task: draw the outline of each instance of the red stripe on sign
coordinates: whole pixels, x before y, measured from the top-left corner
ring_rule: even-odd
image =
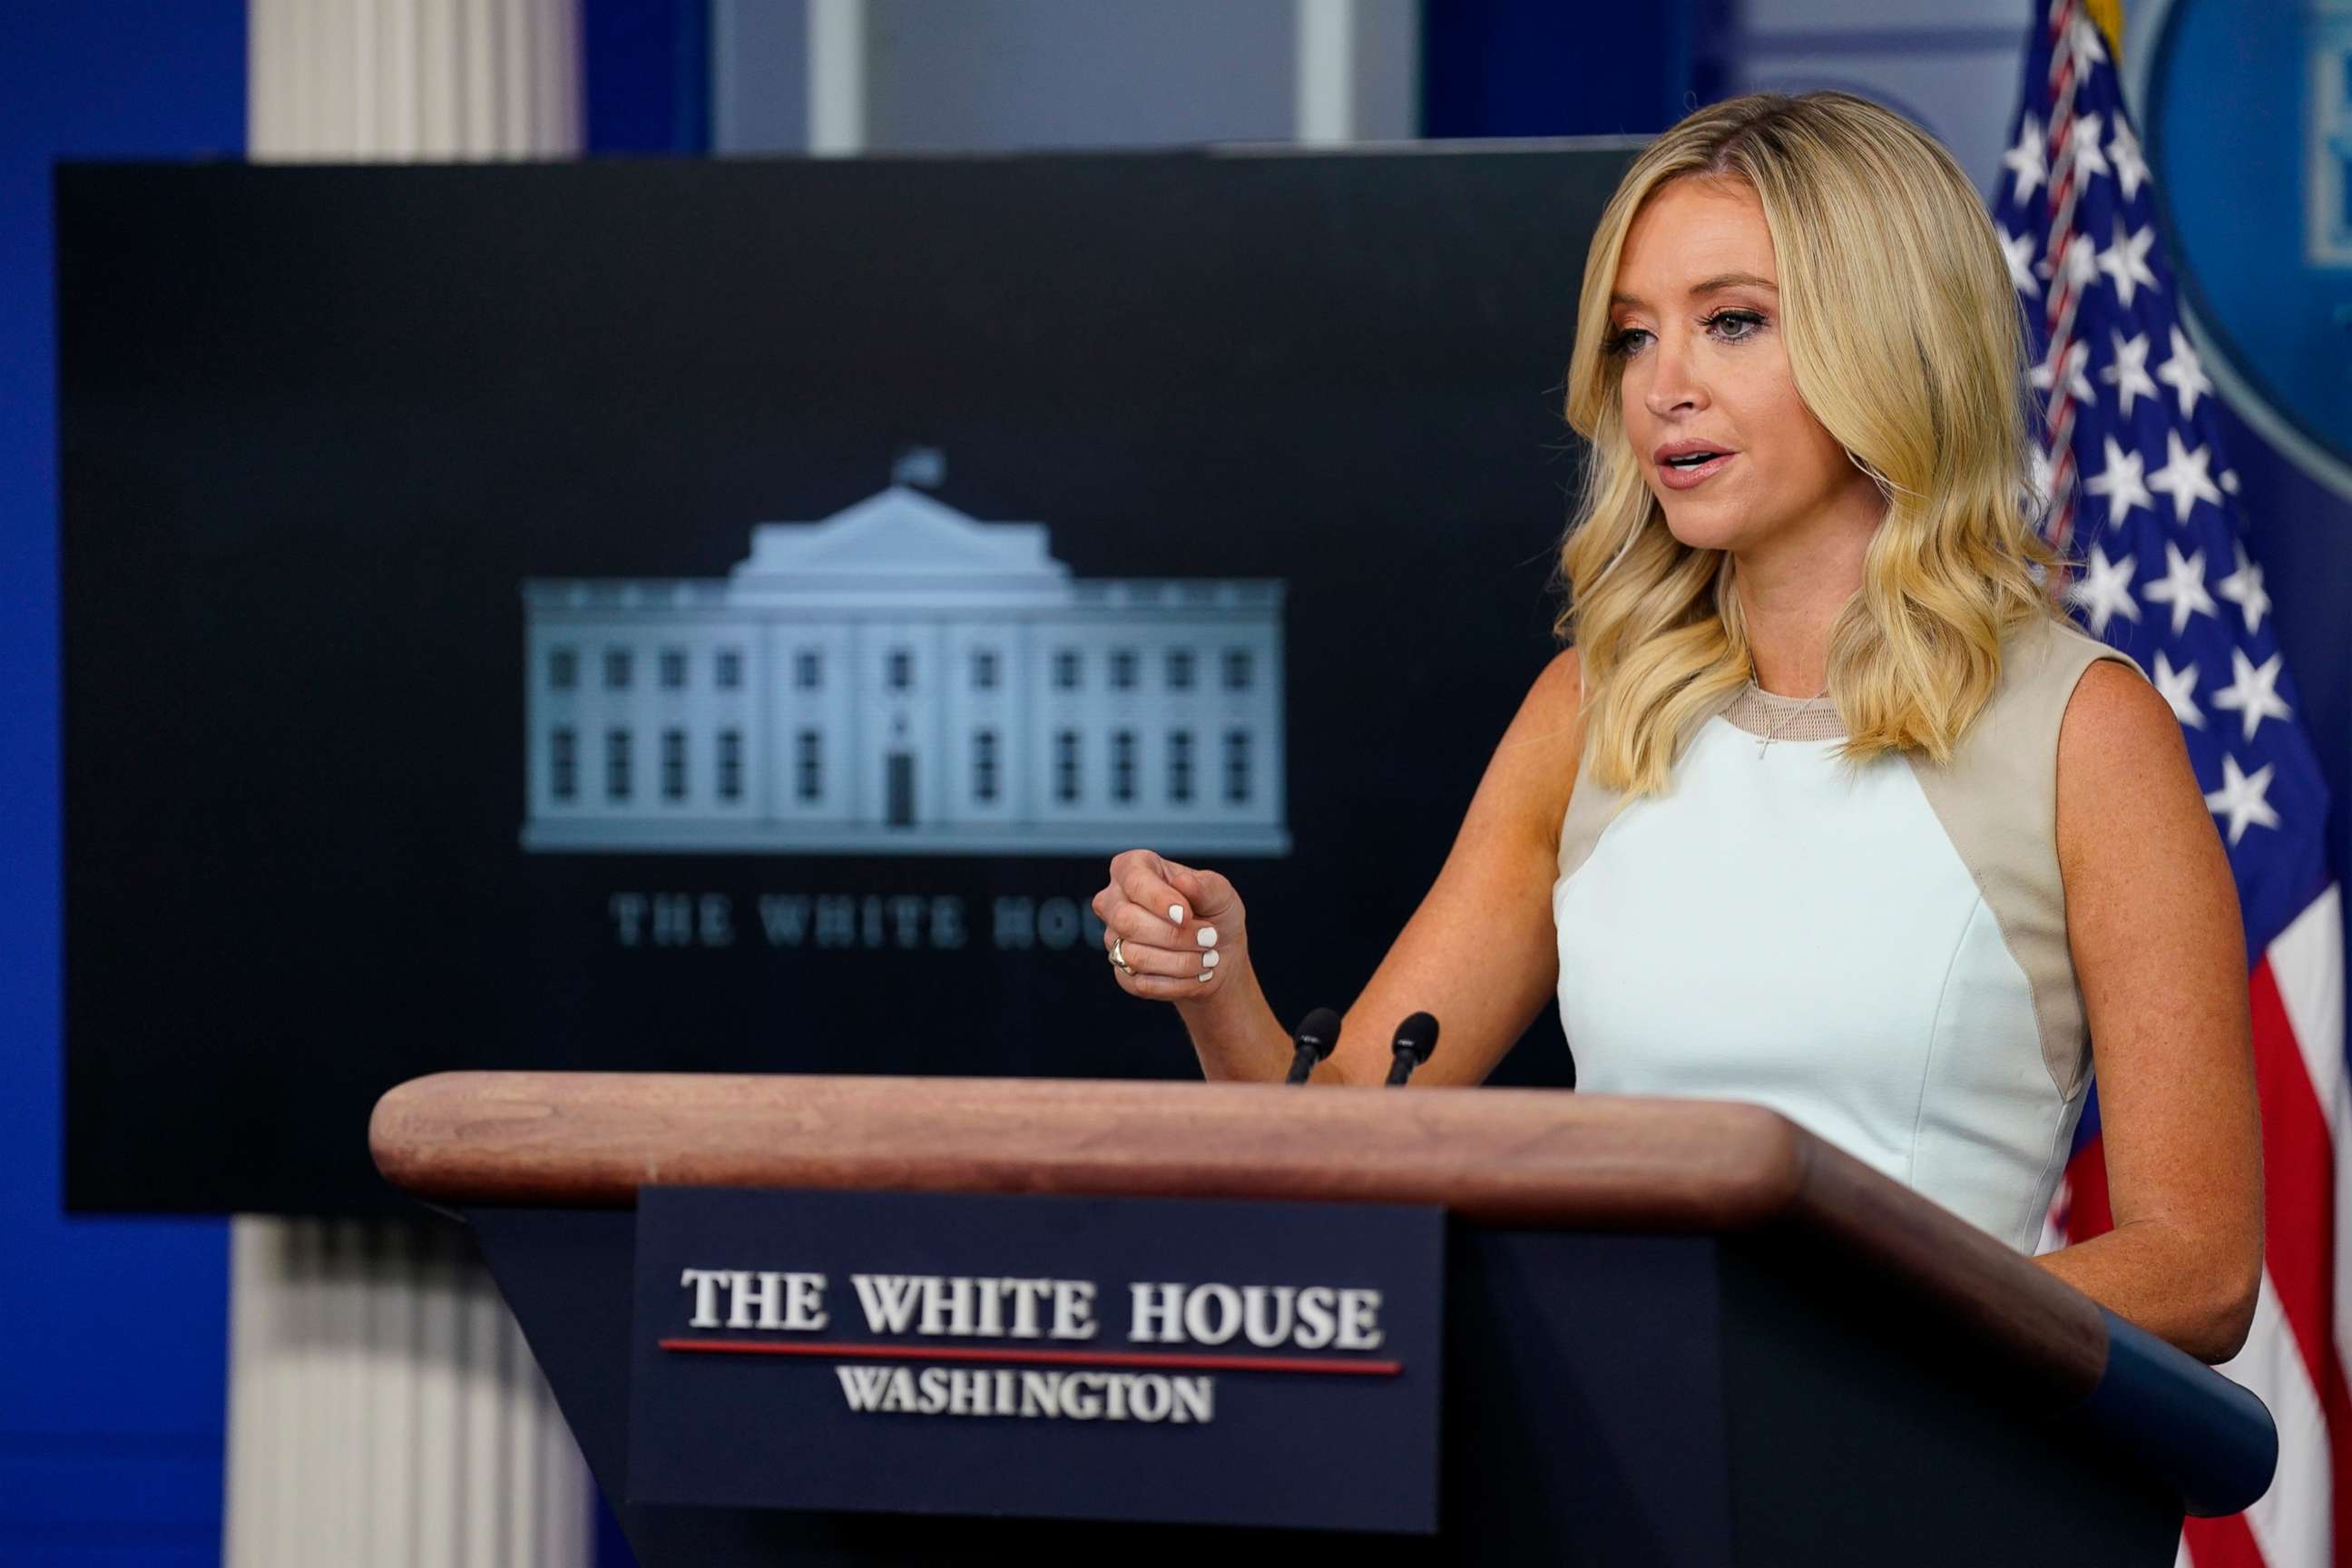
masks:
[[[674,1338],[658,1341],[660,1349],[683,1352],[833,1357],[836,1359],[1018,1363],[1073,1365],[1396,1376],[1402,1363],[1393,1361],[1339,1361],[1312,1358],[1230,1355],[1182,1352],[1100,1352],[983,1347],[931,1347],[863,1343],[712,1340]]]
[[[2242,1513],[2213,1518],[2189,1518],[2184,1522],[2183,1536],[2195,1568],[2266,1568],[2265,1560],[2252,1533],[2251,1526]]]

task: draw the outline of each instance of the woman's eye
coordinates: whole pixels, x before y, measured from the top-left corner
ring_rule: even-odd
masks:
[[[1642,341],[1650,336],[1644,329],[1626,328],[1614,331],[1603,342],[1603,352],[1609,356],[1621,359],[1629,357],[1640,348]]]
[[[1706,325],[1727,342],[1740,342],[1757,334],[1764,323],[1760,314],[1746,310],[1724,310],[1706,318]]]

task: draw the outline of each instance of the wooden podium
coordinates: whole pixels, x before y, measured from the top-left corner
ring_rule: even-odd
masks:
[[[2113,1316],[1991,1237],[1767,1110],[1742,1105],[1486,1089],[1355,1092],[1258,1085],[950,1079],[464,1072],[418,1079],[384,1095],[372,1119],[371,1147],[387,1179],[468,1221],[640,1559],[646,1564],[948,1561],[1080,1552],[1265,1553],[1336,1549],[1370,1563],[1539,1559],[1600,1564],[1968,1563],[2170,1564],[2183,1513],[2236,1512],[2266,1489],[2276,1458],[2275,1429],[2253,1395]],[[638,1506],[625,1500],[635,1203],[641,1185],[1429,1204],[1446,1210],[1440,1533],[1432,1537],[1010,1519]]]

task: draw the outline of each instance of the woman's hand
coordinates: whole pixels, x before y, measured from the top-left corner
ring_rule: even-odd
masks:
[[[1546,665],[1496,749],[1437,881],[1348,1014],[1339,1041],[1313,1080],[1328,1084],[1381,1085],[1393,1058],[1389,1045],[1395,1021],[1416,1010],[1443,1018],[1448,1045],[1414,1079],[1423,1085],[1478,1083],[1555,995],[1559,967],[1551,906],[1560,826],[1580,763],[1581,682],[1578,655],[1570,648]],[[1120,988],[1137,996],[1173,1003],[1209,1079],[1281,1083],[1294,1057],[1292,1038],[1263,993],[1248,943],[1244,906],[1229,880],[1216,872],[1183,866],[1147,849],[1130,849],[1110,861],[1110,879],[1091,905],[1132,974],[1115,973]]]
[[[1245,961],[1244,910],[1231,882],[1218,873],[1178,864],[1145,848],[1124,850],[1109,863],[1109,882],[1092,900],[1093,910],[1105,924],[1105,948],[1126,967],[1112,966],[1118,984],[1131,994],[1150,999],[1178,1002],[1205,999],[1224,990],[1234,972]]]

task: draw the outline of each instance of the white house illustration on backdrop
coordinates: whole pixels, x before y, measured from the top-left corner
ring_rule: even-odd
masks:
[[[534,852],[677,851],[885,854],[1104,854],[1139,845],[1181,853],[1286,855],[1281,580],[1078,580],[1051,554],[1040,522],[982,522],[898,483],[822,521],[757,524],[749,557],[724,580],[526,581],[527,811],[522,847]]]

